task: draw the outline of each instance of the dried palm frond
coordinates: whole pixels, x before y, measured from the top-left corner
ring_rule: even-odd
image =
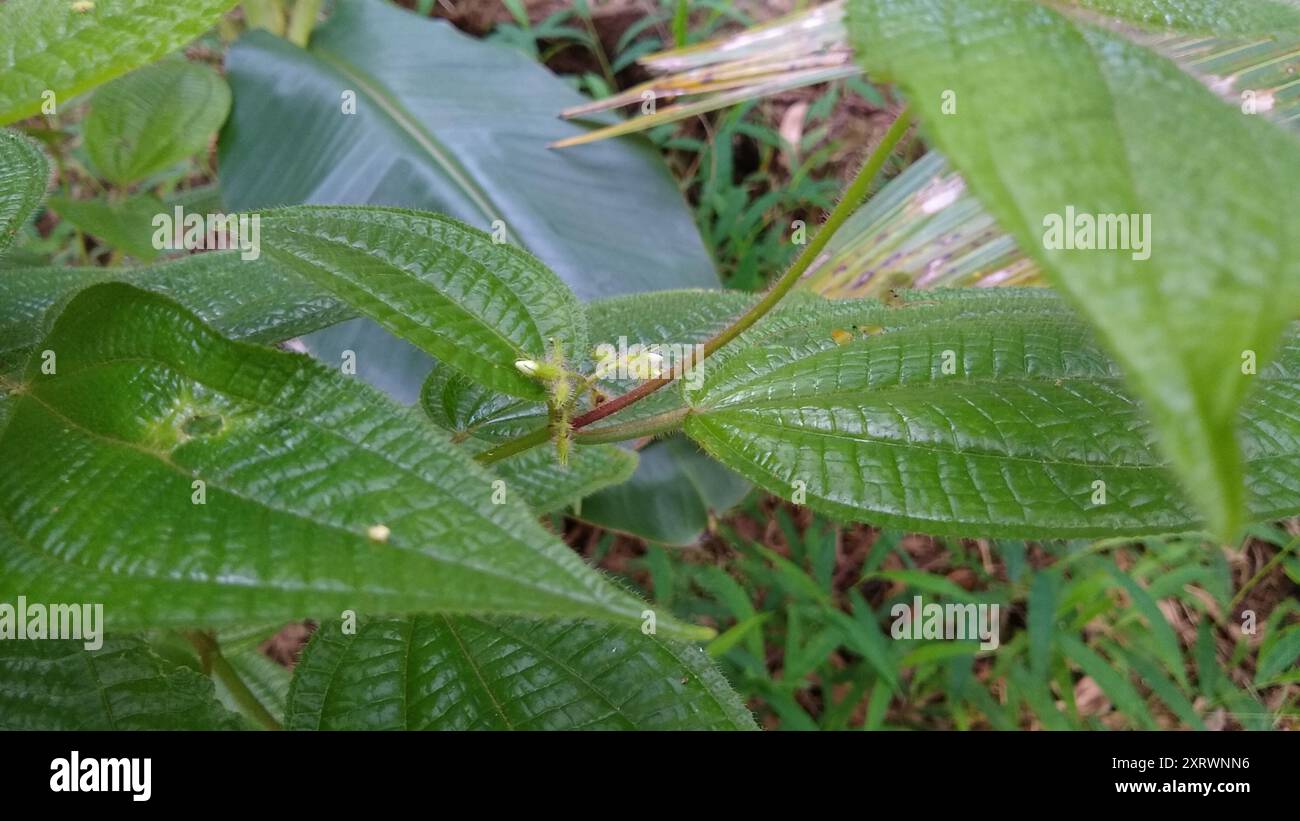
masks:
[[[728,37],[693,46],[659,53],[640,59],[640,64],[661,76],[610,97],[565,110],[560,115],[570,119],[631,105],[641,105],[641,116],[553,144],[557,149],[635,132],[783,91],[860,74],[862,70],[855,65],[843,21],[844,3],[834,2],[802,12],[788,15]],[[690,101],[659,108],[656,103],[689,96]]]
[[[833,298],[879,295],[894,287],[982,286],[1038,284],[1041,272],[968,191],[961,177],[941,155],[931,151],[884,187],[844,225],[804,279],[803,286]],[[565,147],[635,132],[782,91],[860,74],[848,42],[844,0],[835,1],[784,17],[725,38],[645,57],[640,63],[661,76],[609,98],[567,110],[562,115],[571,118],[640,103],[643,114],[556,144]],[[1177,62],[1227,101],[1300,132],[1300,36],[1273,37],[1244,40],[1153,33],[1124,28],[1125,35]],[[657,109],[653,102],[685,98],[683,102]]]

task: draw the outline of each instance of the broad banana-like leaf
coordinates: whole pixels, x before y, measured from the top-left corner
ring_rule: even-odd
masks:
[[[651,542],[675,546],[685,546],[697,543],[709,525],[711,516],[724,514],[742,501],[752,488],[747,479],[704,454],[694,443],[682,436],[672,436],[652,442],[641,449],[636,470],[628,480],[588,496],[575,511],[576,518],[610,530],[633,535]]]
[[[445,23],[421,18],[381,0],[339,0],[330,19],[314,31],[307,51],[263,32],[251,32],[231,48],[227,67],[236,102],[219,147],[223,193],[233,210],[246,210],[293,203],[393,205],[445,213],[528,249],[562,277],[581,299],[652,289],[717,286],[716,274],[678,190],[650,146],[606,145],[580,154],[549,152],[546,143],[581,130],[556,119],[555,112],[582,99],[572,87],[517,51],[469,38]]]

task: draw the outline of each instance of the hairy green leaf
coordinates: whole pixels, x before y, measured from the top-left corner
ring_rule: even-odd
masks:
[[[948,0],[852,0],[849,15],[851,41],[862,63],[880,78],[896,79],[915,105],[934,143],[958,168],[995,217],[1098,327],[1148,409],[1163,448],[1212,528],[1223,537],[1241,520],[1245,496],[1236,412],[1253,378],[1242,372],[1243,355],[1267,361],[1300,301],[1300,249],[1284,216],[1300,209],[1300,144],[1273,124],[1227,106],[1175,64],[1110,32],[1079,24],[1048,8],[1015,0],[993,0],[978,4]],[[1127,237],[1114,221],[1104,248],[1089,251],[1083,214],[1095,221],[1123,217]]]
[[[497,391],[529,398],[544,397],[542,384],[523,375],[514,364],[521,359],[544,360],[558,343],[568,362],[585,347],[586,321],[580,305],[564,283],[532,255],[515,247],[493,243],[489,235],[445,216],[371,207],[299,206],[266,213],[262,219],[262,243],[267,253],[387,328],[473,379]]]
[[[181,4],[172,0],[96,0],[90,8],[80,12],[74,3],[53,3],[48,0],[10,0],[0,6],[0,126],[41,112],[50,92],[56,96],[50,101],[60,106],[69,99],[134,68],[155,61],[201,35],[238,0],[189,0]]]
[[[42,150],[33,142],[18,132],[0,129],[0,255],[11,245],[16,234],[36,208],[44,194],[49,181],[49,165]]]
[[[231,93],[224,79],[210,67],[176,58],[145,67],[113,81],[95,92],[89,114],[84,123],[83,140],[92,163],[102,177],[119,185],[127,185],[179,162],[207,148],[209,139],[222,125],[230,109]]]
[[[1119,369],[1076,315],[1049,291],[996,289],[916,293],[910,305],[894,308],[871,302],[838,302],[777,313],[708,360],[703,388],[687,393],[692,409],[684,428],[712,455],[766,489],[839,517],[928,532],[1015,537],[1069,537],[1183,531],[1202,525],[1203,513],[1186,501],[1137,402],[1127,390]],[[1253,377],[1259,385],[1241,414],[1250,515],[1262,519],[1300,512],[1300,337],[1291,336],[1279,360]]]
[[[507,458],[493,464],[490,469],[505,481],[508,492],[518,494],[522,502],[537,513],[543,514],[562,510],[607,487],[625,482],[632,476],[638,464],[637,452],[612,445],[580,445],[571,448],[567,465],[560,465],[553,447],[539,447]]]
[[[699,647],[665,641],[634,628],[575,622],[433,615],[365,622],[352,634],[343,634],[338,621],[321,625],[297,667],[290,691],[287,726],[292,729],[753,729],[753,719]]]
[[[1189,33],[1213,34],[1227,36],[1268,35],[1300,31],[1300,7],[1285,0],[1178,0],[1062,0],[1062,2],[1045,2],[1045,5],[1071,7],[1158,29]]]
[[[152,261],[159,253],[151,241],[155,232],[152,226],[154,217],[165,210],[162,202],[152,195],[133,196],[121,201],[103,199],[80,200],[58,195],[49,198],[47,205],[52,210],[84,232],[98,238],[111,246],[146,262]]]
[[[239,251],[213,251],[147,267],[130,268],[54,267],[17,269],[0,274],[0,358],[30,348],[45,334],[44,318],[49,310],[84,288],[102,282],[123,282],[173,298],[224,334],[257,342],[278,342],[349,318],[353,312],[285,267],[264,257],[254,260],[241,260]]]
[[[638,467],[629,481],[599,492],[586,499],[576,514],[583,520],[658,543],[678,545],[694,544],[708,525],[711,513],[728,511],[750,491],[749,483],[709,458],[691,443],[679,436],[650,443],[641,449]],[[614,297],[590,302],[587,313],[593,355],[600,345],[619,354],[637,345],[663,346],[681,353],[712,338],[753,303],[754,296],[731,291],[677,290]],[[668,387],[586,428],[594,432],[682,407],[682,383]],[[612,397],[634,388],[638,380],[614,374],[598,382],[601,390]],[[684,374],[683,385],[704,375],[707,364],[697,372]],[[666,352],[665,368],[672,365]],[[798,303],[800,295],[789,299]]]
[[[424,383],[421,394],[421,405],[431,420],[440,427],[453,433],[453,441],[463,441],[474,438],[490,442],[497,442],[525,434],[548,423],[546,403],[493,392],[450,368],[436,366]]]
[[[274,720],[282,725],[291,675],[290,669],[272,659],[261,650],[261,645],[279,631],[280,625],[243,625],[216,630],[213,637],[221,655],[256,699]],[[151,649],[164,659],[203,673],[203,662],[196,647],[180,630],[162,630],[148,632],[147,639]],[[232,712],[243,714],[245,708],[219,675],[212,675],[216,698]]]
[[[198,672],[163,660],[152,652],[144,641],[133,637],[109,637],[99,649],[89,650],[79,640],[0,640],[0,728],[8,730],[118,730],[239,729],[247,726],[238,716],[226,710],[215,697],[213,684]]]
[[[594,301],[588,305],[587,312],[593,360],[612,353],[621,358],[637,346],[646,346],[662,355],[665,374],[685,355],[695,355],[702,344],[722,330],[755,301],[752,295],[731,291],[676,290],[621,296]],[[644,418],[679,407],[683,402],[679,384],[670,386],[590,426],[591,431]],[[599,381],[600,388],[609,396],[616,396],[637,386],[640,380],[633,375],[614,372]],[[687,371],[681,375],[684,384],[694,376]]]
[[[492,478],[415,411],[399,407],[369,388],[304,357],[226,340],[171,301],[116,282],[78,293],[55,322],[5,408],[6,420],[0,439],[0,594],[103,602],[107,618],[120,627],[215,625],[326,616],[350,609],[381,613],[420,611],[496,612],[639,621],[643,603],[611,586],[518,505],[492,503]],[[659,629],[678,636],[708,633],[664,620]]]
[[[540,514],[558,511],[605,487],[625,481],[633,474],[638,460],[635,452],[610,445],[572,447],[568,465],[560,465],[553,447],[538,447],[493,463],[489,468],[505,481],[503,492],[516,494],[530,509]],[[489,448],[491,442],[527,433],[548,423],[544,404],[494,393],[446,367],[437,367],[426,382],[421,399],[422,406],[432,421],[452,434],[452,441],[457,442],[470,453],[477,454]]]

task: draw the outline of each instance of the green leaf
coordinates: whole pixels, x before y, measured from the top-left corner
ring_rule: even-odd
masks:
[[[1153,640],[1153,653],[1178,680],[1179,684],[1186,686],[1187,682],[1184,673],[1182,653],[1178,638],[1154,597],[1126,573],[1113,564],[1109,564],[1105,567],[1116,585],[1124,589],[1130,599],[1132,607],[1140,613],[1147,622],[1147,628]]]
[[[1161,30],[1230,36],[1271,35],[1300,30],[1300,8],[1283,0],[1177,0],[1067,0],[1065,5]]]
[[[191,41],[209,29],[238,0],[194,0],[180,4],[171,0],[96,0],[92,9],[79,13],[72,3],[52,3],[47,0],[10,0],[0,6],[0,126],[41,112],[46,91],[55,93],[57,105],[130,70],[156,60]]]
[[[257,700],[277,722],[283,723],[291,677],[290,670],[267,656],[255,648],[245,649],[235,652],[225,652],[223,647],[223,656]],[[231,711],[240,711],[240,706],[223,683],[218,678],[215,682],[218,699]]]
[[[593,301],[587,307],[592,345],[607,344],[618,347],[620,337],[626,337],[627,343],[664,344],[704,342],[722,330],[756,301],[754,295],[733,291],[690,289],[680,289],[616,296]]]
[[[1126,672],[1115,669],[1115,665],[1072,635],[1062,634],[1056,639],[1065,656],[1076,663],[1086,676],[1090,676],[1113,702],[1116,709],[1139,729],[1153,729],[1155,725],[1144,701],[1132,684]]]
[[[0,129],[0,255],[12,244],[16,234],[30,217],[44,195],[50,176],[49,165],[42,150],[33,142],[18,132]]]
[[[514,365],[520,359],[544,360],[552,351],[552,340],[559,342],[568,363],[586,346],[586,319],[574,295],[557,276],[530,254],[512,246],[495,244],[487,234],[444,216],[392,209],[331,206],[299,206],[266,213],[261,220],[263,248],[268,254],[392,331],[476,381],[503,393],[530,398],[544,397],[542,383],[524,376]]]
[[[1116,655],[1134,669],[1141,679],[1174,713],[1188,728],[1195,730],[1205,730],[1204,724],[1194,707],[1182,689],[1167,676],[1164,671],[1144,654],[1127,650],[1123,647],[1116,645],[1111,648]],[[1185,683],[1186,676],[1180,660],[1179,666],[1170,670]]]
[[[1034,680],[1043,681],[1048,678],[1050,663],[1057,632],[1057,608],[1060,584],[1059,577],[1049,571],[1036,573],[1031,581],[1027,601],[1028,662]]]
[[[283,724],[284,713],[291,676],[291,671],[262,652],[261,645],[279,631],[280,625],[245,625],[216,631],[214,638],[222,656],[257,700],[278,723]],[[149,647],[165,660],[203,673],[203,663],[195,646],[179,630],[165,630],[148,633]],[[242,714],[247,708],[233,695],[220,675],[211,675],[217,699],[232,712]]]
[[[665,641],[632,628],[583,623],[436,615],[371,621],[359,625],[354,635],[343,634],[337,621],[321,625],[297,667],[290,692],[287,725],[291,729],[646,729],[753,729],[753,719],[699,647]]]
[[[690,353],[721,331],[756,300],[752,295],[733,291],[675,290],[621,296],[593,301],[587,307],[590,343],[594,354],[600,349],[621,355],[635,345],[654,346],[664,354],[664,369],[670,368],[678,355]],[[638,420],[682,406],[681,384],[662,389],[643,400],[590,426],[588,430],[597,431],[608,426]],[[615,373],[599,381],[600,388],[609,396],[616,396],[638,386],[640,379],[621,378]],[[688,373],[682,376],[682,383],[688,383],[697,376]]]
[[[539,447],[507,458],[493,464],[490,469],[505,481],[508,492],[518,493],[521,501],[538,514],[554,512],[573,506],[581,510],[582,500],[605,488],[625,482],[633,475],[639,460],[636,452],[613,445],[573,446],[567,465],[560,465],[553,447]]]
[[[115,80],[96,91],[84,125],[83,140],[92,164],[102,177],[117,185],[128,185],[207,149],[209,139],[221,126],[230,110],[231,92],[224,79],[211,67],[174,58],[140,69]]]
[[[522,501],[537,514],[560,511],[603,487],[627,481],[639,463],[635,452],[610,445],[580,446],[572,448],[568,465],[560,465],[553,447],[538,447],[496,462],[489,468],[504,480],[506,492],[519,494]],[[452,433],[452,439],[475,456],[487,449],[492,442],[524,434],[547,424],[545,405],[492,392],[446,367],[436,367],[425,384],[420,403],[433,423]]]
[[[295,203],[379,204],[446,213],[487,232],[503,227],[506,240],[529,250],[560,276],[582,300],[643,290],[688,287],[717,287],[716,273],[689,211],[661,159],[647,143],[612,143],[570,152],[549,151],[547,143],[585,130],[557,119],[556,112],[585,100],[571,85],[515,50],[465,36],[446,22],[423,19],[382,0],[344,0],[312,35],[307,51],[264,32],[250,32],[230,49],[226,73],[235,93],[235,105],[220,144],[223,193],[230,208],[243,211]],[[355,114],[343,113],[347,91],[355,95]]]
[[[48,207],[86,233],[96,237],[113,247],[146,262],[152,261],[159,253],[151,241],[155,232],[152,224],[155,216],[166,210],[161,201],[151,195],[132,196],[120,202],[112,202],[106,199],[78,200],[63,196],[51,196],[48,201]]]
[[[851,41],[859,58],[879,79],[895,79],[914,104],[934,143],[954,163],[1000,223],[1096,325],[1145,404],[1162,446],[1213,530],[1226,538],[1241,520],[1245,498],[1236,411],[1253,379],[1241,372],[1245,351],[1267,362],[1300,300],[1300,251],[1283,216],[1300,210],[1300,145],[1281,128],[1228,106],[1173,63],[1112,33],[1077,23],[1050,9],[1014,0],[972,4],[955,0],[852,0],[849,17]],[[1052,221],[1073,215],[1134,215],[1149,222],[1141,244],[1131,235],[1126,248],[1095,250],[1047,248]],[[945,99],[957,100],[957,114],[944,114]]]
[[[586,100],[568,83],[514,50],[468,37],[444,21],[425,20],[382,0],[347,0],[335,4],[330,19],[314,31],[307,51],[260,31],[244,36],[228,52],[227,76],[235,92],[235,106],[220,143],[220,165],[227,206],[236,211],[299,203],[321,203],[393,205],[448,214],[533,252],[583,299],[661,288],[718,287],[717,274],[690,212],[658,153],[646,143],[621,142],[570,152],[549,151],[546,143],[583,131],[556,118],[555,112]],[[349,327],[325,330],[303,340],[309,352],[324,357],[348,347],[367,365],[359,374],[403,401],[414,401],[431,364],[365,319]],[[355,95],[355,114],[344,114],[345,95]]]
[[[279,264],[265,258],[242,260],[238,251],[216,251],[140,268],[58,267],[17,269],[0,274],[0,361],[34,345],[45,334],[44,319],[47,311],[86,287],[103,282],[123,282],[173,298],[224,334],[259,342],[278,342],[349,318],[353,312]]]
[[[710,459],[680,436],[650,443],[640,450],[640,464],[629,482],[599,492],[584,501],[578,516],[587,521],[664,545],[694,545],[709,523],[710,512],[726,512],[748,494],[750,484]],[[692,346],[710,339],[753,303],[754,296],[730,291],[678,290],[620,296],[593,301],[588,306],[589,335],[592,347],[607,345],[617,351],[635,345]],[[684,405],[680,384],[665,388],[645,399],[586,428],[591,431],[644,418]],[[636,386],[637,380],[610,378],[599,380],[600,388],[612,397]]]
[[[1293,626],[1283,630],[1262,648],[1257,664],[1255,680],[1257,685],[1263,685],[1289,671],[1294,671],[1300,664],[1300,626]]]
[[[423,385],[420,399],[422,408],[435,424],[453,433],[453,441],[464,441],[472,437],[488,442],[497,442],[523,435],[547,424],[548,417],[545,403],[496,393],[448,367],[435,367]]]
[[[45,356],[34,357],[14,395],[4,405],[7,420],[0,436],[0,594],[100,602],[117,627],[218,625],[327,616],[351,609],[382,613],[421,611],[508,613],[617,619],[639,624],[643,603],[611,586],[518,505],[492,503],[492,477],[418,414],[305,357],[225,340],[187,311],[159,296],[118,283],[87,288],[72,300],[37,348],[57,354],[55,374],[44,373]],[[712,634],[661,618],[660,630],[680,636]]]
[[[85,650],[83,640],[0,640],[0,728],[11,730],[115,730],[240,729],[246,725],[216,700],[212,683],[199,672],[167,662],[153,653],[145,642],[135,637],[108,637],[97,650]]]
[[[605,487],[627,481],[638,464],[637,453],[611,445],[579,446],[571,449],[568,465],[561,465],[553,448],[548,446],[537,447],[496,462],[488,468],[505,481],[504,492],[516,494],[534,512],[544,514],[561,510]],[[489,448],[491,443],[523,434],[547,424],[545,405],[492,392],[448,368],[439,366],[432,372],[422,392],[421,405],[434,423],[452,433],[452,439],[469,453],[476,455]]]
[[[1124,535],[1191,530],[1202,524],[1202,514],[1186,501],[1118,369],[1071,310],[1049,291],[967,290],[918,293],[906,307],[893,308],[872,302],[838,302],[775,313],[709,360],[702,389],[687,392],[692,408],[684,429],[713,456],[771,492],[790,499],[803,489],[808,506],[832,516],[927,532],[1019,538]],[[1278,362],[1252,377],[1259,384],[1241,416],[1251,518],[1262,520],[1300,512],[1300,349],[1300,339],[1292,335]]]

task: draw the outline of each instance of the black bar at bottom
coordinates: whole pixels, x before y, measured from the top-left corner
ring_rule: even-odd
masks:
[[[366,806],[394,812],[412,802],[449,811],[466,800],[487,811],[512,804],[537,811],[539,798],[549,803],[607,798],[652,806],[694,806],[703,793],[718,801],[858,799],[887,795],[921,808],[995,800],[997,795],[1071,806],[1196,800],[1219,809],[1255,800],[1287,801],[1295,794],[1297,737],[1289,733],[657,733],[144,733],[56,733],[0,732],[0,786],[6,807],[25,800],[43,806],[100,807],[129,812],[159,807],[197,809],[283,807],[296,810]],[[135,800],[143,792],[144,759],[148,759],[148,800]],[[112,787],[117,776],[119,791],[85,791],[82,785]]]

